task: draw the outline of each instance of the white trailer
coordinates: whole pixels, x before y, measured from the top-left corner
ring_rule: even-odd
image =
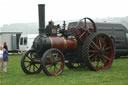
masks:
[[[19,50],[23,52],[24,51],[29,50],[27,49],[31,49],[31,47],[35,38],[38,34],[22,34],[19,40]]]
[[[19,51],[19,41],[21,34],[21,32],[0,32],[0,45],[3,45],[4,42],[6,42],[8,47],[8,51],[11,52],[15,52]]]

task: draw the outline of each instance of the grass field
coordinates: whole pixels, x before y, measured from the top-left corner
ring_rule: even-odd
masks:
[[[82,69],[79,69],[69,70],[66,66],[63,73],[62,74],[62,75],[54,77],[49,77],[44,74],[43,71],[40,74],[36,75],[26,75],[22,70],[20,65],[21,55],[10,55],[9,57],[8,68],[8,72],[6,73],[1,73],[1,70],[0,73],[0,85],[128,85],[128,58],[126,58],[116,59],[113,64],[111,68],[107,70],[103,71],[96,71],[98,72],[91,71],[86,68]]]

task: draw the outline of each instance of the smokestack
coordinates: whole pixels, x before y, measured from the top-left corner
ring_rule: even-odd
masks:
[[[38,6],[39,18],[39,34],[43,35],[42,34],[44,33],[45,29],[45,4],[39,4]]]

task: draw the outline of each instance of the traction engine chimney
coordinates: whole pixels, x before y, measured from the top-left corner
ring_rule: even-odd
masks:
[[[45,35],[45,4],[39,4],[38,6],[39,18],[39,34],[41,35]]]

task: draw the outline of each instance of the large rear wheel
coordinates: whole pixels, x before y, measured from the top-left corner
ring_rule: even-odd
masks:
[[[106,34],[102,33],[94,33],[92,34],[84,41],[82,49],[82,56],[84,57],[85,61],[86,64],[89,69],[97,71],[95,70],[105,70],[109,68],[112,64],[114,57],[114,48],[113,44],[111,40]]]

